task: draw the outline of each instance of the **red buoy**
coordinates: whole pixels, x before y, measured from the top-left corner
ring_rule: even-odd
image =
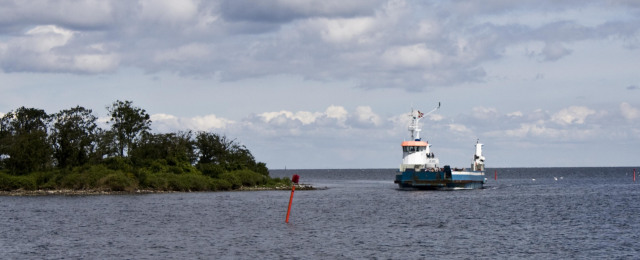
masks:
[[[634,167],[633,174],[633,181],[636,182],[636,170]]]
[[[494,173],[494,180],[497,180],[497,170],[495,170]]]
[[[299,180],[299,175],[295,174],[292,177],[292,181],[294,184],[292,185],[292,189],[287,213],[285,222],[288,223],[289,219],[292,202],[293,197],[295,189],[295,184],[298,184]]]

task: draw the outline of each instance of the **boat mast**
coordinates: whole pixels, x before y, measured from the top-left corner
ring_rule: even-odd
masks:
[[[420,128],[419,124],[419,120],[425,116],[430,114],[434,112],[440,108],[441,104],[440,102],[439,102],[437,107],[426,113],[427,114],[420,112],[418,109],[416,114],[412,107],[412,114],[411,112],[412,121],[408,128],[411,134],[411,139],[414,141],[421,141],[420,134],[421,129]]]

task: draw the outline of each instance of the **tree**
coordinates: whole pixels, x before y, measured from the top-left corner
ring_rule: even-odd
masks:
[[[196,158],[194,151],[194,144],[191,131],[184,132],[161,134],[144,133],[142,137],[134,149],[131,150],[130,158],[137,164],[141,164],[155,160],[165,160],[170,165],[174,166],[182,163],[191,165],[195,162]]]
[[[92,110],[77,106],[74,108],[60,111],[59,113],[52,115],[53,121],[53,125],[50,137],[52,141],[54,153],[54,157],[57,161],[58,167],[62,168],[82,165],[88,162],[91,155],[95,150],[97,134],[96,116],[92,115]]]
[[[256,163],[255,159],[249,150],[243,145],[238,144],[235,140],[231,140],[226,137],[214,133],[204,132],[197,132],[195,145],[198,151],[198,165],[200,169],[208,169],[213,167],[210,165],[217,165],[212,168],[221,168],[225,171],[231,171],[243,169],[248,169],[268,176],[268,170],[265,163]]]
[[[99,128],[96,131],[95,139],[96,143],[94,149],[91,154],[90,163],[98,163],[102,161],[106,157],[119,155],[118,149],[116,146],[115,136],[113,132],[109,130],[106,130]]]
[[[0,136],[1,158],[5,167],[15,174],[25,174],[34,171],[46,169],[50,166],[51,158],[51,148],[47,139],[47,126],[49,122],[49,117],[44,110],[32,108],[19,107],[15,112],[10,112],[3,116],[1,125]]]
[[[10,129],[10,122],[13,116],[13,115],[6,114],[0,118],[0,169],[5,168],[5,159],[9,158],[9,150],[11,142],[11,137],[12,137]]]
[[[221,136],[217,134],[213,133],[206,132],[200,131],[196,136],[196,146],[198,150],[199,154],[198,162],[201,164],[206,164],[211,163],[226,166],[227,156],[229,152],[235,144],[233,140],[229,140],[226,136]]]
[[[144,109],[132,106],[132,101],[122,101],[118,100],[109,107],[107,109],[111,117],[109,121],[111,124],[111,131],[113,132],[115,139],[115,145],[120,156],[123,157],[127,154],[135,143],[141,136],[143,133],[147,133],[150,129],[151,119]]]

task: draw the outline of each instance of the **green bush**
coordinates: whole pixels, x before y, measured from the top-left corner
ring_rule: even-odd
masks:
[[[106,167],[112,170],[120,170],[126,172],[132,172],[133,168],[131,160],[127,158],[123,157],[111,157],[105,159],[103,165],[106,165]]]
[[[3,173],[0,173],[0,190],[8,191],[20,189],[29,190],[33,190],[37,189],[36,180],[34,175],[27,175],[15,176]]]
[[[167,164],[165,160],[153,160],[148,167],[149,170],[155,173],[166,172],[168,172],[168,168]]]
[[[212,178],[218,178],[221,174],[225,172],[224,168],[221,166],[217,164],[211,163],[205,163],[201,164],[198,164],[197,167],[198,169],[203,175],[208,176]]]
[[[233,173],[238,175],[241,181],[243,186],[250,186],[263,185],[267,183],[268,177],[250,170],[245,169],[243,170],[238,170],[231,173]]]
[[[227,182],[231,185],[231,189],[236,189],[242,186],[242,182],[239,176],[238,175],[231,172],[225,172],[219,176],[219,179],[223,180]]]
[[[49,183],[54,181],[56,176],[56,172],[57,174],[59,172],[48,171],[50,172],[36,172],[31,174],[33,177],[38,187],[46,186]]]
[[[211,179],[205,176],[192,174],[183,174],[178,176],[178,182],[180,182],[181,187],[186,188],[185,192],[186,191],[204,191],[211,190],[211,184],[210,186]]]
[[[171,177],[175,178],[175,175],[170,173],[163,172],[161,173],[149,173],[145,174],[145,179],[140,181],[143,188],[149,188],[149,189],[165,191],[170,190],[170,185],[169,187],[170,179]]]
[[[74,190],[83,189],[90,189],[105,188],[100,182],[107,176],[118,173],[123,174],[122,171],[110,169],[103,165],[92,165],[90,166],[83,166],[74,168],[70,173],[61,173],[56,181],[56,184],[48,184],[44,186],[47,188],[53,188],[76,189]]]
[[[106,176],[100,179],[98,183],[101,188],[113,191],[133,191],[137,189],[137,181],[126,174],[120,172],[116,172],[118,173],[113,173]]]
[[[216,191],[227,191],[232,189],[232,184],[226,180],[220,179],[211,179],[211,190]]]
[[[59,186],[60,188],[71,189],[86,189],[88,188],[85,181],[80,174],[76,173],[69,173],[71,174],[64,175],[59,181]]]

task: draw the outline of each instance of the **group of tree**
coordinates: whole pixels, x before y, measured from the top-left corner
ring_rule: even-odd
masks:
[[[265,163],[257,162],[249,150],[235,140],[219,134],[203,131],[181,131],[173,133],[152,133],[150,115],[143,109],[133,105],[131,101],[117,101],[106,107],[110,118],[108,122],[110,129],[101,129],[97,123],[98,118],[92,114],[92,110],[79,106],[48,115],[43,109],[21,107],[3,115],[0,121],[0,190],[27,189],[98,189],[121,190],[147,189],[158,190],[228,190],[244,186],[288,184],[288,179],[269,178],[269,173]]]

